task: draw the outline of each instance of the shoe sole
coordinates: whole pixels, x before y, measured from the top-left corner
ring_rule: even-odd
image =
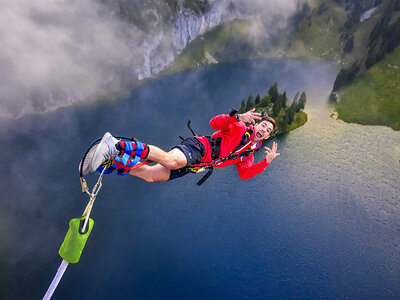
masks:
[[[81,164],[82,166],[82,175],[84,176],[90,173],[90,164],[92,160],[96,150],[97,150],[98,144],[97,144],[92,147],[91,147],[86,156],[83,162],[83,166],[81,160],[78,166],[79,174],[81,170]]]
[[[102,161],[99,165],[94,167],[93,164],[93,163],[97,158],[103,145],[105,144],[105,140],[111,136],[113,136],[108,132],[106,132],[102,138],[100,142],[97,146],[96,151],[95,151],[93,156],[90,162],[89,168],[89,172],[95,172],[97,169],[104,161]],[[106,147],[108,148],[107,144]]]

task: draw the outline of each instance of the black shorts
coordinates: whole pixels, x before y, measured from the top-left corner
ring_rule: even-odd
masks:
[[[169,181],[183,176],[189,173],[188,168],[189,166],[200,163],[203,157],[205,152],[204,145],[198,140],[194,137],[188,139],[183,140],[181,144],[174,147],[173,149],[177,148],[182,151],[185,155],[187,160],[187,165],[183,168],[176,170],[171,170]]]

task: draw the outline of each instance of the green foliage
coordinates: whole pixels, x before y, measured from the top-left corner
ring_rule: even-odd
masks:
[[[282,102],[282,97],[278,97],[276,101],[273,106],[273,116],[276,117],[280,114],[279,113],[283,107]]]
[[[307,119],[307,114],[302,111],[305,106],[307,98],[305,92],[297,93],[296,94],[291,105],[288,105],[288,99],[285,91],[281,94],[278,90],[278,83],[274,83],[269,89],[267,94],[262,97],[258,94],[254,102],[251,93],[247,99],[242,100],[239,113],[244,113],[254,108],[255,106],[257,112],[261,113],[261,116],[272,116],[276,122],[276,127],[275,134],[280,134],[294,129],[306,123]],[[271,99],[275,99],[274,103]]]
[[[305,106],[307,99],[305,92],[303,91],[300,96],[299,102],[298,103],[298,107],[297,111],[300,111],[304,109],[305,107]]]
[[[354,122],[362,124],[376,124],[389,126],[395,130],[400,130],[400,71],[400,45],[391,54],[387,55],[385,59],[366,71],[366,73],[356,80],[353,85],[349,86],[338,91],[339,99],[336,109],[338,113],[338,117],[343,120],[349,122]]]
[[[255,104],[253,100],[253,98],[251,94],[250,94],[248,98],[246,103],[245,110],[248,111],[252,109],[253,107],[254,109]]]
[[[270,88],[268,92],[268,94],[269,94],[271,98],[271,102],[273,103],[277,102],[278,98],[278,84],[276,83],[274,83]]]
[[[282,104],[282,107],[284,107],[284,109],[287,105],[287,99],[288,101],[287,97],[286,92],[285,90],[284,93],[280,95]]]
[[[293,17],[293,21],[295,29],[289,38],[288,46],[286,51],[289,56],[302,57],[300,56],[326,58],[334,58],[336,54],[340,52],[342,47],[341,38],[341,29],[348,18],[347,12],[336,3],[332,1],[325,1],[308,1],[300,8],[298,13]]]
[[[295,99],[287,111],[288,117],[288,123],[291,124],[294,120],[296,114],[297,106],[297,101],[296,103]]]
[[[260,106],[263,107],[269,107],[271,104],[271,96],[268,94],[266,94],[261,100]]]
[[[238,111],[238,113],[241,113],[239,114],[246,112],[245,104],[245,100],[242,100],[241,106],[240,107]]]

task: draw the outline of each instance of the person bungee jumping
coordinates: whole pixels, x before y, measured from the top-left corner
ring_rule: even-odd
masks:
[[[181,143],[167,152],[155,146],[146,144],[136,140],[130,141],[117,139],[107,132],[98,145],[89,163],[83,166],[83,176],[90,172],[101,171],[106,168],[105,173],[111,173],[114,169],[121,175],[129,174],[143,179],[148,182],[161,182],[175,179],[190,173],[196,173],[206,170],[210,171],[198,182],[198,186],[208,178],[214,167],[223,167],[235,164],[241,179],[248,179],[262,172],[276,157],[280,155],[277,151],[277,143],[273,143],[271,148],[265,147],[265,159],[255,164],[253,152],[261,148],[263,140],[269,138],[275,127],[275,120],[269,116],[263,117],[253,109],[243,114],[237,114],[236,110],[232,109],[229,114],[219,115],[211,119],[209,123],[212,128],[218,130],[210,136],[196,136],[184,139]],[[137,168],[132,168],[141,158],[158,163],[154,165],[144,165]],[[246,127],[246,123],[251,124]]]

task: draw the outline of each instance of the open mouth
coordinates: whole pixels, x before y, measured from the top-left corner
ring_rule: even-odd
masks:
[[[257,132],[256,135],[257,138],[262,138],[262,134],[259,132]]]

